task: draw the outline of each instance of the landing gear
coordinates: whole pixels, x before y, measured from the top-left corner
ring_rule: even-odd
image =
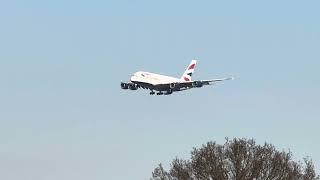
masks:
[[[150,95],[155,95],[153,94],[160,95],[169,95],[173,93],[173,91],[171,90],[167,91],[164,93],[161,91],[160,91],[156,93],[152,90],[150,93]]]
[[[163,95],[163,93],[161,91],[156,94],[158,95]]]

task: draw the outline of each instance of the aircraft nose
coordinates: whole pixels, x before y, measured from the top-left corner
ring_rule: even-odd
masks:
[[[135,76],[131,76],[130,80],[133,81],[137,81],[137,77]]]

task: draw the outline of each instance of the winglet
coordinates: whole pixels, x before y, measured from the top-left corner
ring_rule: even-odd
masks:
[[[229,78],[225,78],[225,80],[234,80],[236,78],[232,77],[227,77]]]

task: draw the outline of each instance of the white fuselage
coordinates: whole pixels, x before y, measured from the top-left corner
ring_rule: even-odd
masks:
[[[183,80],[176,78],[168,76],[158,74],[147,72],[140,71],[135,73],[134,74],[130,80],[133,82],[148,83],[146,84],[156,85],[167,84],[174,83],[183,82]]]

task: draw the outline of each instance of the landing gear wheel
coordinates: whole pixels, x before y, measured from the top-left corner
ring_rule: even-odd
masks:
[[[151,93],[150,91],[150,95],[154,95],[156,93],[152,91]]]

